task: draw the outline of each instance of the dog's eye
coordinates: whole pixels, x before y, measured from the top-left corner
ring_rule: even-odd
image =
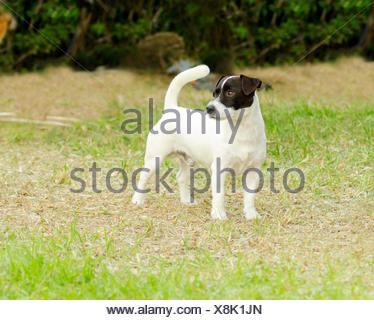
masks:
[[[219,95],[220,91],[219,87],[218,89],[216,89],[213,93],[213,97],[215,97]]]
[[[233,96],[234,94],[234,92],[230,90],[229,90],[226,92],[227,96]]]

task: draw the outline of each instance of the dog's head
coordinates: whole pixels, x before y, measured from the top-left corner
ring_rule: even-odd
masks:
[[[206,110],[210,117],[214,118],[225,119],[227,118],[227,111],[232,116],[243,108],[247,108],[252,106],[256,89],[261,87],[262,81],[256,78],[252,78],[242,75],[238,76],[223,76],[219,79],[213,92],[214,99],[209,102],[206,108]]]

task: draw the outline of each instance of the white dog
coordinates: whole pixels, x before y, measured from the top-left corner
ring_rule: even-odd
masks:
[[[138,187],[133,196],[132,202],[139,205],[144,203],[145,194],[139,191],[144,189],[148,179],[155,170],[156,157],[160,164],[164,158],[172,154],[177,155],[180,161],[180,169],[177,175],[177,180],[179,185],[181,202],[186,203],[194,203],[189,187],[191,168],[197,162],[212,169],[212,206],[211,215],[213,219],[227,219],[224,204],[224,184],[227,173],[243,175],[243,182],[246,186],[244,193],[244,214],[247,219],[261,218],[254,207],[254,200],[260,177],[258,172],[266,156],[266,140],[264,124],[256,91],[261,85],[261,80],[254,78],[250,78],[243,75],[238,76],[220,77],[213,93],[214,98],[206,107],[207,112],[179,107],[177,100],[180,91],[185,84],[209,75],[209,68],[205,65],[201,65],[178,74],[171,83],[165,97],[163,116],[150,132],[148,136],[144,164],[145,169],[141,172]],[[179,128],[174,127],[178,119]]]

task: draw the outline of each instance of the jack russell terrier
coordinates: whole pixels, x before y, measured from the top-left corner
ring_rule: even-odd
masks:
[[[224,186],[225,178],[228,172],[243,176],[243,182],[247,187],[244,191],[244,214],[247,219],[261,218],[254,206],[255,191],[258,186],[260,177],[256,170],[260,170],[266,155],[266,141],[265,128],[256,89],[261,87],[261,80],[242,75],[238,76],[224,76],[219,79],[213,92],[214,99],[209,102],[206,108],[206,112],[184,108],[178,106],[178,96],[183,86],[190,82],[207,76],[210,71],[207,65],[200,65],[180,73],[172,80],[165,97],[163,116],[150,132],[147,141],[144,163],[145,170],[141,172],[138,187],[133,196],[132,203],[143,206],[145,194],[139,191],[144,189],[149,178],[155,171],[155,160],[158,156],[160,164],[169,155],[174,154],[179,158],[180,169],[177,175],[177,180],[180,190],[180,202],[189,204],[194,203],[189,186],[191,172],[190,168],[196,162],[211,169],[212,204],[211,215],[213,219],[227,219],[224,204]],[[166,133],[168,120],[175,123],[175,118],[171,115],[170,108],[179,114],[180,126],[178,132]],[[232,139],[232,124],[235,120],[238,125],[235,139]]]

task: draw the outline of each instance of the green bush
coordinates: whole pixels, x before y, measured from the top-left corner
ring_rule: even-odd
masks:
[[[108,1],[94,1],[52,0],[38,1],[17,0],[5,2],[4,9],[17,17],[18,23],[11,45],[11,50],[4,50],[6,40],[0,46],[0,70],[31,69],[42,65],[47,61],[55,60],[64,56],[71,46],[84,10],[90,14],[89,24],[74,59],[91,69],[103,64],[113,66],[121,64],[123,57],[134,51],[138,42],[147,35],[162,31],[172,31],[182,36],[185,41],[187,55],[193,58],[202,60],[219,69],[219,60],[233,60],[240,65],[290,63],[297,61],[318,44],[322,45],[308,56],[308,60],[324,60],[334,58],[336,55],[355,47],[359,40],[369,16],[371,0],[352,1],[348,0],[317,0],[313,1],[291,0],[282,0],[200,1],[192,2],[187,0],[129,1],[112,0]],[[362,10],[362,12],[348,22],[351,17]]]

